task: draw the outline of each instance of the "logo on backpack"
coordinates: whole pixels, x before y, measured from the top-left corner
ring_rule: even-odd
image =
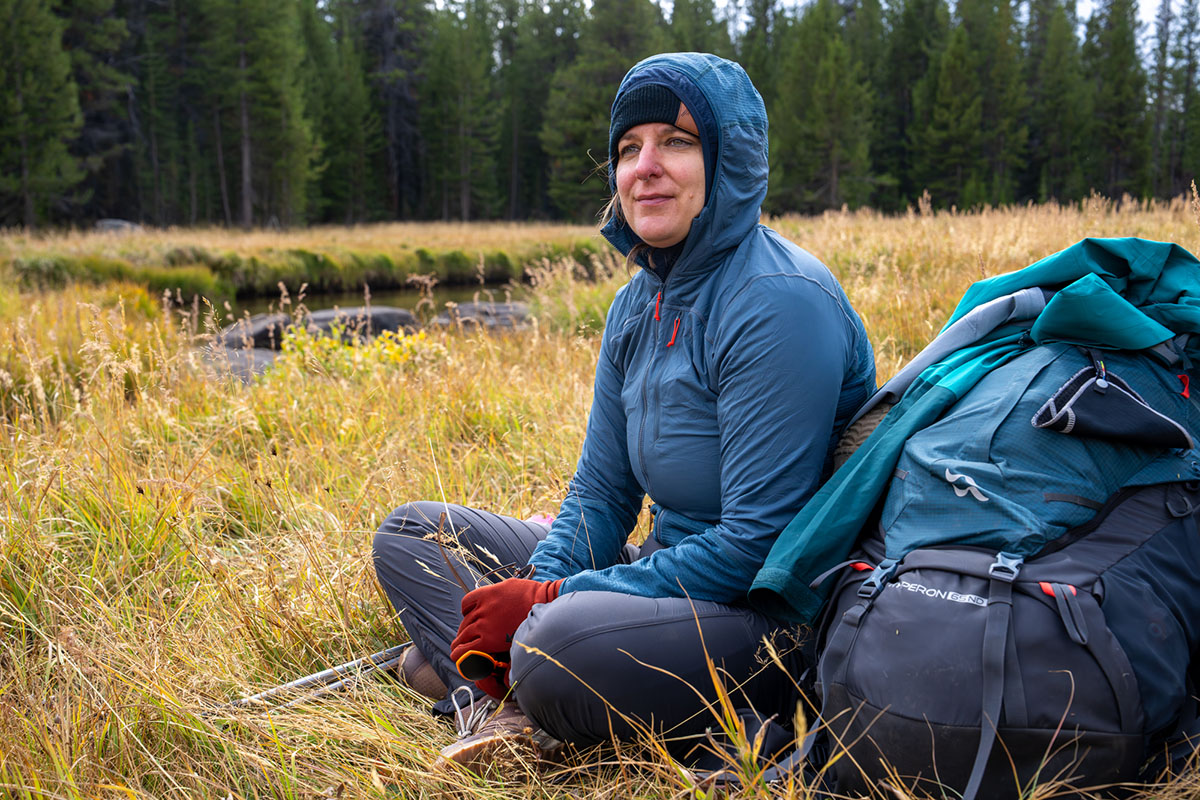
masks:
[[[930,598],[979,606],[988,606],[988,600],[976,594],[958,592],[935,588],[903,579],[899,579],[888,584],[886,586],[921,594]]]
[[[947,468],[945,472],[945,478],[951,485],[957,497],[963,497],[969,494],[975,499],[981,502],[988,502],[989,498],[982,493],[978,486],[972,478],[966,475],[953,473]],[[966,484],[965,488],[954,484],[961,478]]]

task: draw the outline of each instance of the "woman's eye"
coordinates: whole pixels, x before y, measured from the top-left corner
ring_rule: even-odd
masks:
[[[668,142],[668,144],[675,147],[686,146],[690,146],[693,144],[692,140],[680,137],[673,137]]]
[[[619,148],[619,156],[623,158],[629,155],[636,153],[638,150],[638,145],[630,144]]]

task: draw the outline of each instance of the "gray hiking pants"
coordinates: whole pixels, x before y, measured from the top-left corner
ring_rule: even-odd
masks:
[[[537,605],[515,635],[510,678],[520,709],[554,737],[579,745],[633,738],[642,726],[666,737],[680,754],[718,723],[717,693],[705,659],[710,656],[735,708],[754,709],[761,718],[777,713],[784,722],[792,720],[798,698],[796,683],[805,663],[793,631],[745,606],[675,598],[650,598],[607,592],[567,592],[549,604]],[[511,569],[489,577],[484,574],[503,565],[523,566],[548,530],[548,525],[435,502],[417,502],[400,507],[382,524],[373,541],[376,575],[411,638],[450,689],[466,685],[477,698],[484,694],[459,676],[448,654],[461,618],[462,581],[469,586],[510,576]],[[767,655],[764,640],[770,639],[787,670],[781,669]],[[643,555],[635,545],[627,545],[621,559],[627,563]],[[454,708],[448,698],[434,705],[435,713],[450,714]]]

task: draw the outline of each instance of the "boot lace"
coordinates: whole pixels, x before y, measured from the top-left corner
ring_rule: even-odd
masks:
[[[474,734],[491,715],[498,705],[495,700],[488,698],[476,698],[467,686],[459,686],[452,691],[450,698],[454,711],[456,731],[459,738],[464,738]],[[467,699],[467,704],[461,704],[458,698],[459,692],[464,692]]]

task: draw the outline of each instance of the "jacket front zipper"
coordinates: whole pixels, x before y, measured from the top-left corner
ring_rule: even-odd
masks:
[[[643,411],[639,428],[638,445],[638,451],[642,472],[645,477],[645,488],[648,495],[653,498],[650,483],[650,474],[644,448],[645,438],[645,422],[652,406],[649,401],[648,379],[643,379],[642,394],[642,403]],[[666,282],[660,280],[660,287],[656,295],[653,328],[654,333],[652,348],[646,372],[647,377],[654,374],[653,369],[657,356],[660,333],[660,327],[661,318],[660,314],[662,298]],[[661,399],[656,396],[656,401]]]

